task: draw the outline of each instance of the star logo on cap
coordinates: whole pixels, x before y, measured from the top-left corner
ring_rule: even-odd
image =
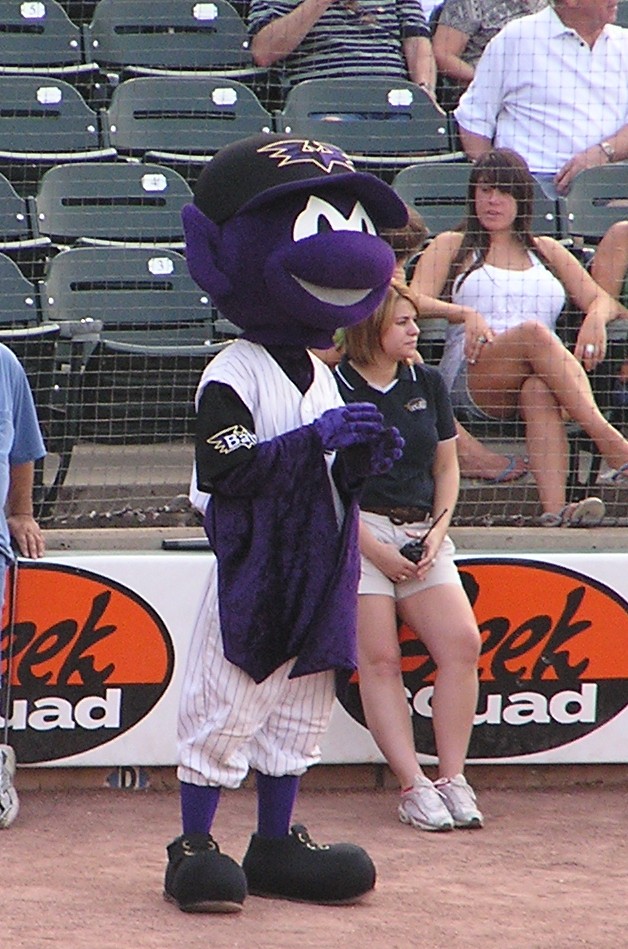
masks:
[[[337,168],[355,172],[355,166],[349,157],[339,148],[329,144],[307,139],[294,139],[266,145],[258,149],[258,153],[266,153],[272,159],[277,160],[279,168],[300,163],[311,163],[329,175]]]

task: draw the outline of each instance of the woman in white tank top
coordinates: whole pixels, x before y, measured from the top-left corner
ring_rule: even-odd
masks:
[[[525,423],[529,467],[535,478],[543,512],[541,524],[589,525],[600,523],[605,513],[601,499],[591,498],[566,506],[566,479],[568,467],[568,443],[563,419],[565,415],[579,423],[598,447],[619,480],[628,479],[628,442],[604,417],[596,405],[585,369],[590,372],[605,358],[607,324],[627,311],[598,285],[567,249],[551,237],[534,237],[530,230],[534,184],[524,160],[508,149],[493,149],[475,164],[470,175],[466,220],[461,230],[441,233],[426,247],[417,265],[411,283],[422,317],[447,318],[449,325],[441,368],[450,389],[455,410],[477,418],[506,419],[520,416]],[[572,355],[555,334],[556,321],[568,297],[585,314]]]

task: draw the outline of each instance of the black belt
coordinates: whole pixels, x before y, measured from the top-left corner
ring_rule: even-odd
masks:
[[[410,523],[423,522],[427,520],[431,517],[431,512],[425,509],[416,507],[390,507],[372,508],[362,508],[365,512],[385,516],[395,525],[400,525]]]

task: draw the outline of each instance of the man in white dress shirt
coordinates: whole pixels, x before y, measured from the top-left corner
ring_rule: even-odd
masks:
[[[491,40],[478,63],[474,78],[455,111],[463,147],[468,157],[474,161],[492,146],[512,148],[523,157],[550,197],[567,193],[574,176],[585,168],[628,159],[628,30],[613,25],[617,14],[617,0],[554,0],[553,5],[535,14],[512,21]]]

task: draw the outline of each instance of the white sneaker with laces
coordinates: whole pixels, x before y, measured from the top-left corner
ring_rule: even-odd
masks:
[[[13,748],[5,744],[0,744],[0,829],[8,828],[16,818],[19,810],[19,799],[13,783],[16,767],[15,754]]]
[[[412,788],[402,793],[398,811],[400,821],[427,831],[448,831],[453,829],[454,823],[451,815],[440,792],[431,780],[420,774],[416,774]]]
[[[483,815],[477,806],[475,793],[462,774],[458,774],[452,778],[440,778],[434,783],[442,797],[451,816],[455,827],[473,829],[483,827]]]

